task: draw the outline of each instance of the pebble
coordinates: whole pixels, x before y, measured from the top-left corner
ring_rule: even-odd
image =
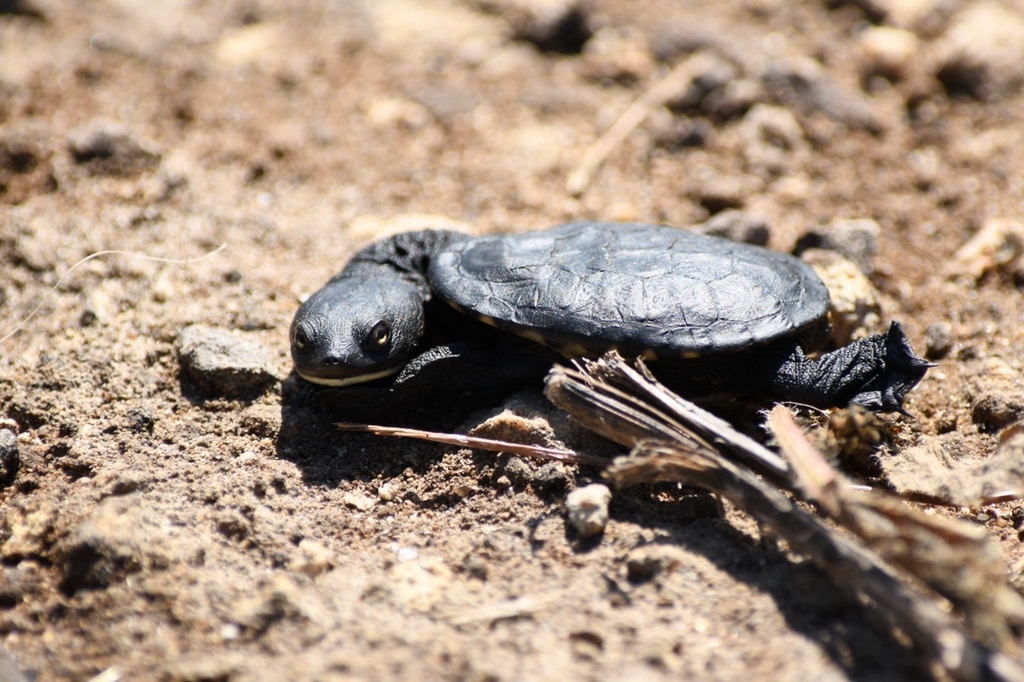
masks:
[[[183,369],[204,395],[211,396],[246,397],[260,394],[278,380],[271,366],[272,354],[262,343],[238,336],[228,331],[197,324],[188,326],[180,332],[177,341],[177,352]]]
[[[743,153],[752,172],[764,178],[774,177],[784,174],[794,154],[804,151],[807,146],[803,128],[789,109],[779,106],[763,104],[757,104],[750,109],[744,117],[739,129],[743,142]]]
[[[291,558],[290,569],[314,578],[330,570],[334,566],[330,550],[320,543],[309,539],[304,539],[299,542],[297,553]]]
[[[0,185],[5,203],[11,205],[20,204],[34,194],[42,192],[55,190],[57,184],[51,159],[52,155],[42,135],[33,130],[21,131],[16,129],[10,132],[4,131],[0,136]],[[11,126],[8,122],[5,127]]]
[[[891,80],[898,80],[907,76],[919,58],[920,48],[920,41],[912,32],[902,29],[883,26],[874,26],[865,30],[859,37],[858,41],[862,59],[862,73],[867,76],[881,76]]]
[[[711,52],[701,51],[689,57],[686,62],[689,75],[678,92],[665,103],[671,111],[683,113],[701,109],[704,101],[710,94],[723,88],[739,76],[737,69],[727,60]]]
[[[838,346],[845,346],[855,339],[865,337],[881,324],[881,307],[879,294],[871,282],[856,265],[835,252],[821,249],[810,249],[802,254],[802,258],[811,266],[828,287],[831,299],[830,308],[833,341]]]
[[[934,35],[948,22],[950,14],[960,6],[960,0],[854,0],[860,5],[877,17],[883,18],[887,25],[913,31],[919,35]]]
[[[591,484],[573,491],[567,496],[566,503],[569,523],[581,537],[587,538],[602,534],[609,520],[609,513],[608,508],[612,495],[610,489],[605,484]]]
[[[953,327],[948,321],[942,321],[931,324],[925,329],[925,357],[929,360],[938,360],[949,354],[953,347],[954,343],[954,332]]]
[[[0,429],[0,486],[5,486],[13,482],[20,467],[21,461],[17,434],[13,431],[8,429]]]
[[[1024,221],[1010,218],[993,217],[988,219],[979,231],[974,235],[954,253],[952,274],[960,274],[978,280],[988,273],[995,272],[1008,275],[1016,279],[1024,279]]]
[[[500,475],[504,475],[515,487],[525,487],[533,478],[534,473],[532,465],[521,457],[515,456],[509,456],[498,468]]]
[[[809,248],[819,248],[835,252],[852,263],[865,275],[871,275],[874,271],[873,259],[879,251],[878,239],[881,231],[879,224],[871,219],[837,219],[825,227],[810,231],[799,240],[795,250],[798,254]]]
[[[599,30],[587,43],[583,52],[582,69],[586,76],[595,80],[631,83],[642,81],[650,77],[655,68],[655,61],[648,48],[641,32],[625,30],[619,27],[607,27]]]
[[[1019,372],[1002,359],[995,357],[990,357],[972,366],[966,374],[972,421],[983,429],[990,431],[997,430],[1024,417],[1024,380]]]
[[[762,84],[753,79],[739,77],[730,81],[720,88],[708,94],[702,103],[701,109],[705,113],[719,120],[726,120],[742,116],[756,105],[766,103],[767,95]]]
[[[779,104],[805,114],[820,112],[829,118],[850,127],[876,133],[881,132],[882,126],[873,112],[869,99],[861,93],[843,88],[836,83],[820,64],[808,58],[774,61],[763,73],[761,80],[771,99]]]
[[[160,152],[152,145],[141,140],[139,136],[123,124],[105,119],[95,119],[88,124],[71,132],[68,137],[68,145],[73,158],[77,164],[89,167],[93,173],[122,176],[134,175],[157,166],[161,157]]]
[[[626,557],[627,578],[634,583],[643,583],[672,570],[680,564],[681,549],[668,545],[651,544],[638,547],[631,550]]]
[[[726,238],[733,241],[763,246],[767,245],[771,234],[771,227],[765,219],[747,212],[735,209],[729,209],[715,215],[703,223],[694,227],[694,231]]]
[[[342,500],[345,505],[361,511],[367,511],[373,507],[376,503],[377,499],[361,493],[349,491],[343,494]]]
[[[543,492],[559,492],[565,489],[568,485],[570,481],[570,475],[566,466],[558,462],[551,461],[544,464],[535,471],[533,479],[533,484],[536,489]]]
[[[497,13],[504,18],[511,28],[514,39],[531,43],[543,52],[570,54],[579,54],[593,34],[591,26],[592,22],[588,3],[583,0],[496,0],[493,4]]]
[[[396,498],[401,489],[401,483],[397,479],[393,479],[381,484],[378,489],[378,497],[381,501],[388,502]]]
[[[1024,14],[999,2],[983,1],[969,4],[953,18],[948,29],[935,44],[935,76],[951,95],[962,94],[979,99],[988,99],[1007,95],[1018,90],[1024,81]]]

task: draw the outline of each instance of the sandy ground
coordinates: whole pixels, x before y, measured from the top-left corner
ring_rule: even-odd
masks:
[[[537,229],[575,218],[628,219],[688,226],[734,208],[765,219],[777,250],[814,241],[858,263],[882,312],[856,327],[871,332],[899,318],[918,349],[939,364],[907,400],[914,420],[888,415],[891,470],[914,459],[914,488],[988,462],[1004,430],[1024,415],[1021,250],[1024,243],[1024,3],[950,0],[833,2],[762,0],[595,0],[568,14],[560,35],[534,3],[493,0],[237,0],[225,3],[0,1],[0,335],[41,307],[15,335],[0,342],[0,644],[27,679],[234,680],[299,679],[920,679],[919,659],[868,609],[835,589],[821,570],[761,539],[751,519],[670,485],[615,492],[608,529],[597,539],[580,539],[564,520],[565,493],[601,476],[597,469],[551,468],[439,446],[336,433],[325,418],[281,405],[289,367],[287,329],[295,308],[365,242],[394,230],[453,223],[478,233]],[[266,354],[246,395],[221,395],[183,370],[175,344],[193,323],[227,331]],[[629,104],[683,62],[693,77],[614,148],[578,197],[566,190],[566,178]],[[1010,504],[959,513],[989,529],[1017,578],[1022,514]],[[196,259],[225,244],[217,254],[185,265],[111,254],[68,269],[90,253],[116,248],[166,259]]]

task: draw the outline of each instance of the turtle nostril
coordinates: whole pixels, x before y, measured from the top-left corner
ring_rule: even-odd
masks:
[[[330,366],[336,366],[341,364],[341,359],[336,356],[328,356],[322,360],[323,364]]]

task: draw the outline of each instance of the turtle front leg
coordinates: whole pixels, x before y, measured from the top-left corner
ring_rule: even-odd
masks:
[[[433,347],[413,359],[393,378],[346,387],[317,389],[310,401],[314,406],[337,418],[382,423],[406,423],[410,414],[432,412],[460,413],[492,402],[517,389],[531,385],[539,385],[558,357],[557,353],[537,344],[511,339],[494,342],[460,341]]]
[[[780,365],[769,380],[769,390],[780,398],[824,408],[857,404],[875,411],[906,413],[902,406],[905,396],[924,376],[928,368],[935,366],[914,353],[900,324],[894,321],[887,332],[864,338],[812,361],[799,348]]]

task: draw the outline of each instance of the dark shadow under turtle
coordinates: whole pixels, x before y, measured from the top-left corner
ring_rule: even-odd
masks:
[[[787,254],[660,225],[576,222],[540,232],[475,237],[448,231],[406,232],[370,245],[298,309],[290,330],[292,359],[313,403],[345,419],[396,421],[420,408],[478,407],[524,385],[539,384],[555,362],[566,357],[595,356],[614,348],[626,356],[643,357],[660,380],[689,397],[728,394],[793,401],[823,408],[859,404],[877,411],[901,411],[904,398],[931,365],[914,353],[900,325],[812,359],[807,354],[822,349],[829,339],[829,291],[809,266]]]

